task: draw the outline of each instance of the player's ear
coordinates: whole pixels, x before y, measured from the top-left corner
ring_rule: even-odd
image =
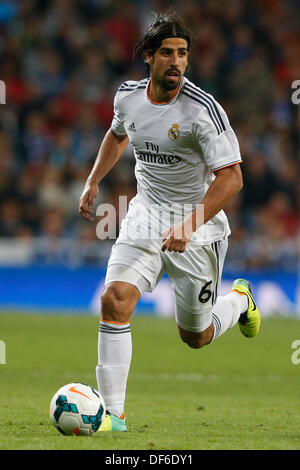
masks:
[[[148,65],[152,65],[153,61],[153,55],[150,51],[146,51],[145,54],[145,61]]]

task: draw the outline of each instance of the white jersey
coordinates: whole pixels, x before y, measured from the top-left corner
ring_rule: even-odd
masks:
[[[133,147],[136,160],[135,173],[137,181],[137,195],[131,202],[129,212],[130,219],[144,214],[154,207],[163,215],[164,223],[156,226],[157,238],[161,238],[162,231],[170,227],[170,213],[175,214],[174,224],[191,212],[201,201],[215,178],[213,172],[242,161],[236,136],[229,123],[226,113],[213,97],[196,86],[184,76],[180,88],[175,98],[166,103],[155,103],[148,96],[149,79],[138,81],[128,81],[121,85],[116,94],[114,102],[114,115],[111,127],[112,131],[119,135],[127,134]],[[226,238],[231,233],[225,212],[221,211],[197,230],[188,246],[202,245]]]

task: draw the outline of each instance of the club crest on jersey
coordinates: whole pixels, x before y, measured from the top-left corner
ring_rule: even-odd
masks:
[[[168,135],[171,140],[175,140],[176,139],[180,136],[179,125],[177,124],[172,124],[172,126],[168,131]]]

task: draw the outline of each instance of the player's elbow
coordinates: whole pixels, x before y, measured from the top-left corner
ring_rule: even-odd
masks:
[[[242,190],[243,186],[243,178],[242,173],[240,170],[240,168],[236,168],[235,170],[231,172],[231,184],[233,193],[235,194]]]

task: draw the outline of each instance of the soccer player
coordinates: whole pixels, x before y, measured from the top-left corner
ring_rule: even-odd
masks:
[[[242,187],[241,158],[238,142],[225,112],[212,96],[199,88],[185,77],[191,43],[191,35],[182,21],[175,16],[157,16],[136,48],[137,53],[144,54],[150,77],[140,81],[127,81],[119,87],[114,100],[114,115],[111,127],[105,136],[81,197],[79,211],[88,220],[93,220],[92,207],[98,192],[98,184],[118,161],[130,141],[133,147],[136,160],[137,195],[130,201],[128,212],[122,222],[119,236],[112,249],[108,263],[104,291],[101,298],[101,316],[98,343],[98,364],[96,368],[97,383],[107,407],[107,415],[100,431],[127,431],[124,413],[125,392],[132,352],[130,318],[141,295],[154,289],[165,271],[168,275],[174,288],[176,302],[175,317],[181,339],[192,348],[200,348],[210,343],[238,323],[243,336],[254,337],[260,329],[260,314],[252,295],[249,281],[242,279],[235,280],[231,292],[221,298],[218,293],[230,230],[223,208]]]

